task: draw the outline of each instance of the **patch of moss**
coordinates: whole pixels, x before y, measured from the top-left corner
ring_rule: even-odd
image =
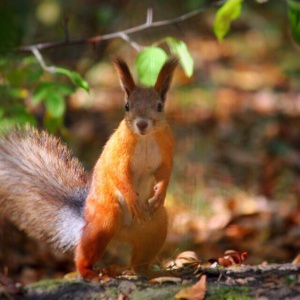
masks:
[[[291,275],[284,277],[284,279],[286,283],[286,284],[290,285],[296,282],[297,282],[297,277],[294,273],[293,275]]]
[[[182,287],[183,286],[166,285],[165,287],[163,286],[155,286],[148,288],[145,289],[141,291],[134,291],[130,296],[130,300],[138,300],[142,299],[145,300],[156,300],[160,299],[169,300],[174,300],[174,296]]]
[[[98,284],[91,282],[80,280],[73,280],[55,279],[53,280],[42,280],[36,283],[26,286],[24,290],[25,294],[23,299],[41,299],[45,300],[56,299],[87,299],[86,296],[89,299],[100,299],[100,296],[104,293],[104,288]]]
[[[248,287],[238,287],[234,286],[234,287],[222,286],[218,286],[218,287],[214,286],[209,288],[205,299],[210,300],[250,300],[254,299],[250,296],[249,297],[250,292],[250,288]]]

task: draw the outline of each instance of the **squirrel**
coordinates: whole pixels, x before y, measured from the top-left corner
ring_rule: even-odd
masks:
[[[91,180],[81,164],[58,138],[28,126],[16,128],[0,139],[0,212],[18,227],[33,237],[45,240],[62,250],[74,250],[76,268],[83,279],[94,279],[98,277],[92,266],[101,258],[109,242],[113,239],[128,243],[132,246],[131,267],[136,274],[150,278],[160,276],[158,272],[151,269],[151,264],[165,241],[167,232],[167,217],[164,202],[172,170],[174,141],[172,131],[165,118],[164,109],[166,98],[178,60],[177,58],[169,58],[162,67],[154,87],[147,88],[136,86],[127,64],[120,58],[114,58],[113,63],[118,74],[120,84],[125,94],[125,116],[106,144],[94,168]]]

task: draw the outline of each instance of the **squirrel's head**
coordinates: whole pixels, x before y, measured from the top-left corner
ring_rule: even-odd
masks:
[[[147,88],[137,87],[126,63],[121,58],[116,58],[112,60],[118,73],[121,86],[125,94],[125,120],[128,127],[135,133],[141,135],[145,135],[153,132],[161,125],[165,122],[164,108],[166,100],[166,95],[170,87],[174,71],[178,63],[178,58],[171,58],[165,62],[160,71],[154,87]]]

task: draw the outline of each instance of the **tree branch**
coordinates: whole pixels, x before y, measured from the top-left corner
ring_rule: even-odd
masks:
[[[121,38],[127,41],[133,47],[139,52],[143,47],[134,42],[130,39],[128,35],[134,33],[143,31],[150,28],[159,27],[170,25],[177,24],[200,14],[207,10],[210,7],[215,6],[219,6],[226,2],[226,0],[221,0],[197,10],[184,14],[178,17],[172,19],[164,20],[153,22],[153,12],[151,8],[148,9],[147,14],[146,23],[130,28],[120,31],[103,35],[99,35],[94,37],[79,39],[69,39],[66,21],[64,25],[65,33],[65,39],[61,41],[44,43],[20,47],[18,50],[24,52],[33,52],[33,49],[38,50],[54,48],[68,46],[72,45],[91,44],[96,44],[102,41],[117,38]]]
[[[56,71],[56,70],[55,66],[47,66],[40,52],[35,46],[31,46],[31,48],[30,50],[34,55],[40,64],[42,68],[43,69],[48,72],[53,73],[57,72]]]

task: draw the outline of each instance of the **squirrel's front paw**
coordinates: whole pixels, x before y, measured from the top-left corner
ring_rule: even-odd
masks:
[[[140,203],[139,202],[137,198],[135,201],[131,201],[128,205],[131,215],[136,218],[139,223],[142,223],[142,221],[145,221],[145,215],[144,210]]]
[[[154,188],[155,193],[153,197],[148,200],[148,202],[151,215],[152,214],[160,207],[164,205],[165,195],[166,195],[162,188],[157,184]]]

